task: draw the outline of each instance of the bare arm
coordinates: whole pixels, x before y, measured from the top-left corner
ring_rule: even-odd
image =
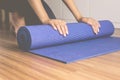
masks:
[[[41,0],[28,0],[29,3],[35,12],[42,23],[48,23],[46,22],[50,19],[49,18],[42,4]]]
[[[68,34],[68,29],[66,25],[66,22],[62,20],[56,19],[50,19],[47,14],[42,4],[41,0],[28,0],[29,3],[39,18],[42,23],[44,24],[48,24],[52,25],[52,26],[56,31],[57,29],[59,33],[65,36]],[[75,17],[78,22],[81,21],[82,21],[91,25],[93,29],[93,31],[97,34],[99,31],[99,23],[95,20],[91,18],[82,17],[80,13],[75,5],[74,1],[72,0],[63,0],[68,7],[71,11]]]
[[[50,19],[47,14],[45,10],[41,1],[42,0],[28,0],[29,3],[39,18],[42,23],[44,24],[48,24],[52,25],[53,28],[58,31],[61,35],[66,36],[68,33],[68,29],[66,25],[66,22],[62,20],[56,19]]]
[[[74,2],[74,0],[63,0],[63,1],[67,6],[70,10],[78,22],[82,21],[83,22],[87,23],[88,24],[92,26],[90,27],[92,27],[95,34],[97,34],[99,32],[99,28],[100,26],[99,22],[92,18],[86,17],[84,17],[81,15]]]
[[[67,6],[70,10],[78,22],[79,22],[82,17],[81,13],[80,13],[75,4],[73,0],[63,0],[63,1]]]

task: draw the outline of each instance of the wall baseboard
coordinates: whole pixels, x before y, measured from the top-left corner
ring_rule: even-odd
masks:
[[[115,27],[116,28],[120,28],[120,23],[116,23],[114,21],[113,24]]]

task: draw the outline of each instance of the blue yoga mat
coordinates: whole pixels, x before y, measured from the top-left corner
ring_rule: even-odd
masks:
[[[104,54],[106,54],[115,51],[120,50],[120,38],[111,36],[114,32],[114,28],[113,24],[110,21],[106,20],[102,20],[104,21],[99,21],[101,26],[100,28],[100,32],[97,35],[95,34],[94,33],[90,25],[89,25],[85,23],[69,23],[67,24],[69,31],[69,35],[66,37],[64,37],[62,36],[49,25],[36,25],[21,27],[18,32],[17,37],[18,44],[20,49],[36,54],[52,59],[66,63],[69,63],[78,60],[80,60],[97,56]]]

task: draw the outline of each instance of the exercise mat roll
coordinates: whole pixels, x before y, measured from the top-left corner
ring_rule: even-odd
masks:
[[[65,37],[59,34],[59,32],[53,29],[52,26],[48,25],[34,25],[21,27],[18,32],[17,37],[18,44],[20,49],[42,56],[59,61],[66,63],[69,63],[78,60],[80,60],[97,56],[120,50],[120,38],[111,36],[114,32],[114,28],[113,23],[107,20],[101,20],[103,21],[99,21],[100,25],[101,25],[99,33],[96,35],[93,31],[92,27],[89,25],[85,23],[68,23],[67,26],[70,34]]]
[[[53,30],[53,28],[49,25],[40,25],[26,26],[19,29],[17,36],[18,43],[20,48],[24,50],[29,50],[33,49],[42,48],[44,47],[57,45],[73,42],[86,40],[105,36],[109,36],[114,33],[114,28],[111,22],[106,20],[104,21],[99,21],[101,26],[100,28],[100,32],[96,35],[93,31],[90,25],[83,23],[69,23],[67,24],[69,32],[69,35],[66,37],[61,36],[57,31]]]

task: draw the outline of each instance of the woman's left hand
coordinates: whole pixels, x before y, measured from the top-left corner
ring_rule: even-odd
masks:
[[[82,16],[81,21],[86,23],[90,25],[91,25],[92,28],[94,33],[97,34],[98,34],[100,26],[99,22],[96,20],[92,18],[87,17],[83,17]]]

